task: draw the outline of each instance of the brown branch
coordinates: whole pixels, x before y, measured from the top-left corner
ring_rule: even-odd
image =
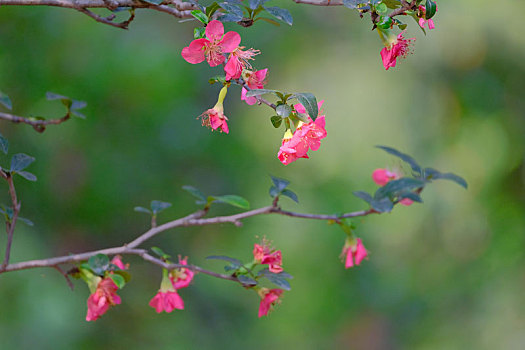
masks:
[[[265,99],[258,95],[257,96],[253,96],[257,99],[259,105],[261,104],[265,104],[271,108],[275,110],[276,110],[277,106],[274,104]],[[246,89],[247,91],[251,91],[252,90],[245,81],[241,78],[237,79],[235,79],[235,82]]]
[[[44,120],[39,120],[31,118],[22,117],[6,113],[0,112],[0,119],[6,120],[15,123],[22,123],[30,125],[38,132],[44,132],[47,125],[57,125],[62,123],[70,119],[70,111],[65,116],[61,118]]]
[[[132,22],[135,17],[135,13],[134,10],[131,11],[130,16],[126,21],[114,23],[113,20],[117,15],[113,14],[107,17],[103,17],[99,15],[94,13],[86,8],[79,8],[78,11],[83,13],[94,19],[98,22],[102,23],[119,28],[128,29],[129,24]],[[108,9],[114,9],[113,7],[115,6],[113,2],[111,3],[108,2]]]

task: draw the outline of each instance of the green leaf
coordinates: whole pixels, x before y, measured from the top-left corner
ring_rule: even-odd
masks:
[[[377,12],[382,15],[386,14],[386,13],[388,10],[387,4],[381,3],[375,7],[376,11]]]
[[[284,179],[275,177],[271,175],[270,174],[273,183],[279,192],[282,192],[290,183],[289,181]]]
[[[9,153],[8,152],[9,147],[9,143],[7,139],[2,135],[0,133],[0,150],[5,154]]]
[[[110,274],[109,276],[113,281],[118,288],[120,289],[124,287],[126,283],[126,281],[124,277],[122,275],[113,273],[114,274]]]
[[[262,20],[269,23],[274,25],[276,26],[280,26],[280,23],[272,19],[264,17],[259,17],[254,20],[254,21],[261,20]]]
[[[127,283],[128,282],[131,280],[131,274],[129,272],[122,270],[114,270],[113,274],[119,275],[123,277],[125,282]]]
[[[110,262],[110,261],[107,255],[103,254],[98,254],[93,256],[88,259],[88,264],[93,272],[98,275],[103,275],[105,271],[109,268]]]
[[[455,174],[451,173],[442,173],[435,169],[431,168],[425,168],[423,172],[424,172],[424,178],[428,180],[432,180],[443,179],[452,181],[465,188],[466,189],[468,188],[468,184],[465,179]]]
[[[157,247],[152,247],[151,250],[158,256],[163,259],[167,259],[171,257],[171,256],[165,253],[161,248]]]
[[[348,8],[352,9],[356,9],[359,5],[368,2],[365,0],[343,0],[343,5]]]
[[[278,104],[276,108],[276,112],[280,117],[285,118],[289,116],[291,114],[292,110],[291,106],[290,106],[286,104]]]
[[[17,172],[21,171],[26,168],[33,162],[35,161],[35,158],[22,153],[18,153],[20,154],[16,154],[11,158],[11,162],[10,171],[13,172]]]
[[[152,214],[152,213],[149,209],[139,206],[138,206],[134,208],[134,211],[139,212],[150,214]]]
[[[250,9],[254,10],[258,8],[260,6],[264,4],[264,3],[269,0],[249,0],[249,5]]]
[[[166,209],[172,206],[172,204],[170,203],[156,200],[152,200],[154,201],[151,201],[150,206],[153,213],[153,214],[157,214]]]
[[[297,203],[299,203],[298,197],[297,196],[293,191],[286,189],[282,191],[282,195],[290,198]]]
[[[278,189],[274,186],[271,186],[269,190],[269,193],[272,198],[276,197],[276,196],[280,195],[281,192],[277,190]]]
[[[437,10],[437,6],[435,2],[430,0],[426,0],[425,11],[425,19],[427,20],[432,18],[435,14]]]
[[[7,95],[2,92],[0,92],[0,104],[1,104],[5,107],[10,110],[12,110],[12,103],[8,95]]]
[[[227,3],[219,3],[219,6],[226,11],[231,14],[238,18],[240,17],[239,21],[240,20],[243,18],[243,10],[237,5],[235,5]],[[222,21],[222,16],[221,19]]]
[[[83,101],[76,100],[72,100],[72,103],[70,108],[73,110],[77,110],[85,108],[87,106],[87,102]]]
[[[232,265],[233,266],[237,268],[242,266],[243,265],[242,261],[239,260],[231,257],[226,256],[212,255],[214,256],[210,256],[206,257],[206,259],[213,260],[221,260],[230,262]]]
[[[272,94],[276,95],[276,90],[264,89],[254,89],[247,91],[246,94],[247,97],[258,96],[266,94]]]
[[[251,208],[249,202],[245,199],[239,196],[235,195],[225,195],[221,196],[214,196],[214,201],[219,202],[227,204],[243,209],[247,209]]]
[[[206,24],[209,22],[208,16],[200,10],[192,10],[191,13],[192,16],[201,22],[201,23]]]
[[[266,11],[272,15],[273,16],[291,26],[293,23],[293,19],[291,13],[286,9],[281,8],[277,7],[264,7]]]
[[[192,186],[187,185],[183,185],[185,186],[182,186],[182,189],[186,191],[192,195],[196,198],[204,202],[207,200],[205,195],[198,189]]]
[[[236,277],[243,285],[248,286],[253,286],[257,285],[257,281],[254,279],[250,277],[244,275],[240,275]]]
[[[419,175],[421,174],[421,168],[414,158],[395,149],[390,147],[384,146],[376,146],[376,147],[381,149],[399,158],[409,164],[413,170],[413,171]]]
[[[282,123],[282,117],[280,116],[272,116],[270,119],[272,124],[275,128],[279,128]]]
[[[410,192],[403,192],[398,195],[398,201],[400,201],[404,199],[409,199],[416,202],[423,203],[423,201],[422,199],[417,193],[408,191]]]
[[[203,27],[198,27],[194,28],[194,39],[197,39],[204,38],[205,34],[205,28]]]
[[[16,173],[21,176],[27,180],[32,181],[37,181],[37,177],[33,174],[29,172],[21,171],[20,171]]]
[[[388,8],[393,9],[397,8],[401,6],[401,4],[400,0],[383,0],[382,3],[384,3]]]
[[[281,288],[288,291],[292,289],[291,288],[290,283],[286,280],[285,275],[282,275],[282,273],[272,273],[268,271],[267,273],[263,273],[263,276],[266,278],[272,283]],[[289,276],[291,275],[285,274]]]
[[[388,198],[383,198],[379,199],[376,199],[372,200],[370,204],[371,206],[375,211],[383,213],[384,212],[391,212],[394,206],[392,201]]]
[[[318,115],[318,104],[316,98],[313,94],[309,93],[295,93],[297,94],[293,94],[291,98],[296,98],[305,108],[308,114],[311,118],[314,122],[315,121]]]
[[[421,188],[425,186],[425,181],[418,179],[405,177],[405,178],[398,179],[390,181],[385,185],[377,190],[374,196],[374,199],[381,199],[385,197],[391,198],[398,195],[401,192],[406,192],[415,189]]]
[[[73,102],[71,98],[51,92],[47,92],[46,95],[47,100],[61,100],[62,103],[69,109],[71,106]]]
[[[18,220],[22,222],[23,222],[29,226],[34,226],[34,223],[30,220],[26,218],[20,217],[18,217]]]
[[[367,202],[367,203],[371,203],[373,201],[373,197],[368,193],[363,191],[354,191],[353,194],[359,198]]]

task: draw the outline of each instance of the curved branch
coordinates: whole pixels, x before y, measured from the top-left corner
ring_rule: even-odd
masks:
[[[6,113],[0,112],[0,119],[6,120],[15,123],[22,123],[30,125],[38,132],[44,132],[47,125],[57,125],[62,123],[70,119],[70,115],[69,111],[63,118],[44,120],[40,120],[18,116]]]

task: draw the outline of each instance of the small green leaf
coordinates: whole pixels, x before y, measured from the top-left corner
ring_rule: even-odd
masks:
[[[393,208],[393,202],[388,198],[382,198],[380,199],[376,199],[372,200],[370,204],[372,208],[373,209],[378,212],[391,212]]]
[[[318,104],[316,98],[313,94],[309,93],[296,93],[291,96],[291,98],[296,98],[302,104],[313,121],[315,121],[318,115]]]
[[[292,112],[292,108],[289,105],[285,104],[278,104],[276,108],[276,112],[280,117],[284,118],[288,117],[291,113]]]
[[[151,201],[150,206],[153,213],[153,214],[157,214],[166,209],[172,206],[172,204],[170,203],[156,200],[152,200],[154,201]]]
[[[282,117],[280,116],[272,116],[270,119],[272,124],[275,128],[279,128],[282,123]]]
[[[240,20],[243,18],[243,10],[237,5],[231,4],[224,2],[226,3],[219,3],[219,6],[230,14],[234,15],[234,16]],[[222,21],[222,16],[221,19]]]
[[[356,9],[360,4],[365,3],[366,3],[366,0],[343,0],[343,5],[348,8],[352,9]]]
[[[192,16],[204,24],[208,24],[209,20],[207,15],[200,10],[192,10],[191,13]]]
[[[23,170],[28,167],[31,163],[35,161],[35,158],[22,153],[18,153],[20,154],[16,154],[11,158],[11,162],[10,171],[13,172],[18,172]]]
[[[362,191],[354,191],[353,194],[359,198],[367,202],[367,203],[371,203],[373,199],[373,198],[369,193]]]
[[[291,183],[287,180],[283,179],[272,176],[271,177],[272,181],[275,186],[279,192],[281,192]]]
[[[167,259],[170,258],[170,255],[166,254],[163,250],[158,247],[152,247],[151,250],[158,256],[163,259]]]
[[[455,174],[451,173],[442,173],[435,169],[431,168],[425,168],[424,171],[424,178],[428,180],[432,180],[443,179],[452,181],[465,188],[466,189],[468,188],[468,184],[465,179]]]
[[[134,208],[134,211],[139,212],[150,214],[152,214],[152,213],[149,209],[139,206],[138,206]]]
[[[29,226],[34,226],[34,223],[30,220],[26,218],[20,217],[18,217],[18,220],[22,222],[23,222]]]
[[[214,201],[223,203],[227,204],[244,209],[249,209],[250,205],[248,201],[245,199],[239,196],[235,195],[225,195],[221,196],[214,196]]]
[[[271,186],[269,190],[269,193],[272,198],[276,197],[276,196],[280,195],[281,192],[277,190],[278,189],[274,186]]]
[[[258,96],[266,94],[273,94],[277,96],[276,93],[277,92],[276,90],[264,89],[254,89],[247,91],[246,94],[247,97]]]
[[[5,107],[10,110],[12,110],[12,103],[8,95],[7,95],[2,92],[0,92],[0,104],[1,104]]]
[[[9,147],[9,143],[7,139],[2,135],[0,133],[0,150],[5,154],[9,153],[8,152]]]
[[[398,201],[400,201],[404,199],[409,199],[415,202],[423,203],[423,201],[422,199],[417,193],[413,192],[403,192],[398,195]]]
[[[293,191],[286,189],[285,188],[282,192],[282,195],[290,198],[297,203],[299,203],[298,197],[297,196]]]
[[[281,275],[281,273],[275,273],[267,272],[269,273],[264,273],[263,276],[269,280],[272,283],[281,288],[285,290],[291,290],[291,288],[290,283],[286,280],[285,276]]]
[[[381,3],[375,7],[376,12],[382,15],[386,14],[388,10],[387,4]]]
[[[205,34],[205,28],[203,27],[198,27],[194,28],[194,39],[197,39],[204,38]]]
[[[105,271],[109,268],[110,262],[110,261],[107,255],[103,254],[98,254],[93,256],[88,259],[88,264],[93,272],[98,275],[103,275]]]
[[[121,289],[125,286],[126,282],[124,277],[119,274],[112,273],[114,274],[110,274],[109,276],[113,281],[118,288]]]
[[[387,197],[391,198],[398,195],[399,193],[404,192],[410,191],[414,189],[423,188],[425,185],[425,181],[418,179],[405,177],[400,179],[392,180],[382,187],[379,188],[374,195],[374,199],[381,199]]]
[[[22,171],[18,171],[17,174],[21,176],[27,180],[32,181],[37,181],[37,177],[33,174],[29,172]]]
[[[243,285],[248,286],[253,286],[257,285],[257,281],[254,279],[250,277],[244,275],[240,275],[236,277]]]
[[[119,275],[123,277],[125,282],[127,283],[128,282],[131,280],[131,274],[129,272],[122,270],[114,270],[113,274]]]
[[[426,0],[425,11],[425,19],[428,20],[432,18],[435,14],[437,10],[437,6],[435,2],[430,0]]]
[[[202,201],[206,202],[206,197],[201,191],[194,187],[193,186],[185,185],[186,186],[182,186],[182,189],[186,191],[192,195],[196,198]]]

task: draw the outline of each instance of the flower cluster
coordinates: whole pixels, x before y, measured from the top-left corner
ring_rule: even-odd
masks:
[[[170,274],[167,269],[163,269],[163,277],[159,291],[150,301],[149,305],[155,309],[157,313],[161,313],[163,311],[170,313],[175,309],[184,310],[184,303],[177,291],[179,289],[188,287],[192,280],[193,280],[194,272],[186,268],[174,269]],[[187,258],[181,259],[179,256],[179,264],[183,265],[187,265]]]
[[[267,264],[270,272],[275,273],[279,273],[283,271],[282,264],[282,255],[280,250],[276,250],[270,247],[270,245],[267,241],[263,241],[262,245],[258,244],[254,244],[253,254],[255,262],[262,264]]]
[[[380,52],[382,59],[383,64],[385,69],[387,70],[392,67],[396,67],[397,57],[405,58],[411,52],[410,47],[413,42],[416,38],[405,39],[402,32],[395,38],[385,47]]]
[[[308,123],[299,122],[299,123],[294,133],[292,133],[290,129],[287,130],[283,138],[281,146],[278,153],[278,159],[285,165],[289,164],[294,161],[300,158],[309,158],[307,152],[310,150],[315,151],[319,149],[321,139],[325,138],[327,134],[325,127],[325,115],[319,115],[314,122],[309,116],[308,118]],[[304,114],[306,113],[305,107],[300,104],[296,104],[294,107],[297,113]],[[318,102],[319,114],[322,114],[321,107],[324,101]]]
[[[426,9],[426,7],[420,4],[419,9],[421,16],[418,22],[421,28],[425,28],[425,24],[429,24],[428,25],[429,30],[435,29],[435,27],[434,23],[432,19],[425,19]],[[436,13],[437,11],[437,5],[436,7]]]
[[[396,180],[402,177],[402,176],[399,172],[395,171],[391,171],[387,169],[383,169],[381,168],[373,171],[372,176],[373,181],[378,185],[380,186],[384,186],[385,185],[392,180]],[[413,202],[411,199],[405,198],[398,202],[405,206],[410,206]]]

